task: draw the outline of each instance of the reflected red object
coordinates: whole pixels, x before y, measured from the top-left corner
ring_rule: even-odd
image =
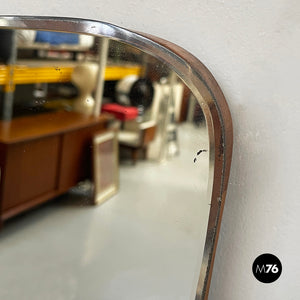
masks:
[[[112,103],[108,103],[110,104],[104,104],[102,107],[102,112],[106,112],[114,115],[118,120],[125,121],[131,120],[135,119],[138,115],[138,110],[136,107],[128,106],[123,106],[118,104]]]

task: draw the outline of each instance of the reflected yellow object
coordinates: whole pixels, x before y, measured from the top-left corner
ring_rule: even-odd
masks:
[[[136,66],[107,66],[105,70],[105,80],[119,80],[129,75],[135,75],[140,76],[142,72],[142,67]]]
[[[10,67],[11,66],[0,65],[0,85],[5,85],[5,91],[13,91],[16,84],[27,84],[42,83],[46,83],[71,82],[71,75],[75,66],[64,66],[60,67],[46,66],[35,67],[25,66],[18,66],[18,65]],[[118,80],[123,78],[129,75],[140,75],[142,71],[142,68],[138,66],[107,66],[105,72],[105,80]]]

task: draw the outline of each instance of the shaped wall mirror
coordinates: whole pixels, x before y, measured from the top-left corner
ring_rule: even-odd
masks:
[[[182,48],[156,37],[135,32],[102,22],[64,18],[22,17],[0,17],[0,159],[1,175],[0,194],[1,240],[0,261],[1,269],[0,298],[7,299],[163,299],[207,299],[218,235],[230,169],[232,146],[232,128],[230,114],[224,97],[214,78],[202,63]]]

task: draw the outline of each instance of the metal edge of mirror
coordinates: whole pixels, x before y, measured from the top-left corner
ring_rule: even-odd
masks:
[[[71,32],[109,38],[132,45],[164,62],[168,63],[171,67],[189,88],[199,102],[205,116],[207,124],[209,137],[209,142],[210,178],[209,187],[211,198],[211,205],[204,251],[196,295],[196,300],[204,300],[208,299],[209,289],[212,273],[214,260],[221,223],[230,171],[233,142],[233,131],[230,111],[225,98],[219,86],[211,73],[199,60],[186,50],[170,42],[152,35],[142,33],[133,31],[104,22],[82,19],[55,17],[25,16],[11,16],[0,16],[0,29],[26,29]]]

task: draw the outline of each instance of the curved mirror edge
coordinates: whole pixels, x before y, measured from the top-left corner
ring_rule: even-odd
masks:
[[[209,140],[210,165],[209,184],[208,190],[211,196],[211,205],[206,238],[199,279],[197,287],[196,299],[207,299],[212,272],[214,259],[221,222],[229,177],[232,153],[233,139],[233,132],[230,111],[225,98],[221,90],[213,76],[207,68],[195,57],[187,51],[176,45],[160,38],[150,35],[138,32],[131,31],[105,22],[82,19],[56,17],[22,16],[0,16],[0,29],[33,29],[80,33],[109,38],[132,45],[166,63],[176,72],[178,76],[190,89],[199,103],[203,111],[207,125]]]

